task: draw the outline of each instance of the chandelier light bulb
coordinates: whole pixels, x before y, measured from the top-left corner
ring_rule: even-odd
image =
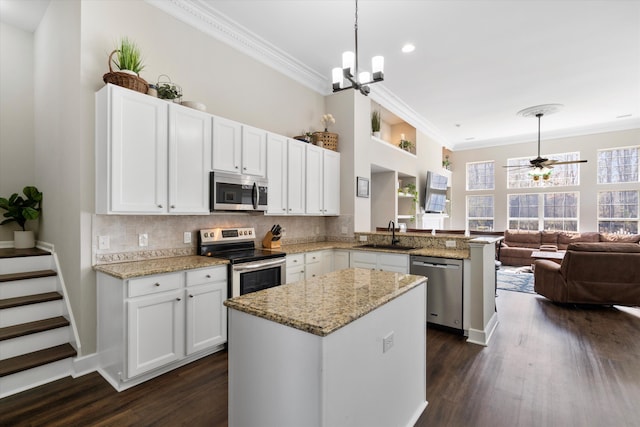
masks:
[[[372,59],[372,72],[375,78],[376,74],[379,73],[382,75],[384,71],[384,57],[382,56],[374,56]]]
[[[355,56],[354,52],[348,51],[347,51],[342,54],[342,66],[343,70],[349,69],[349,75],[353,76],[354,74],[355,62]]]
[[[358,77],[358,81],[362,84],[370,83],[371,79],[370,73],[366,71],[362,71],[364,72],[360,72]]]
[[[332,68],[332,81],[334,85],[339,84],[337,85],[341,85],[343,78],[343,72],[341,68]]]

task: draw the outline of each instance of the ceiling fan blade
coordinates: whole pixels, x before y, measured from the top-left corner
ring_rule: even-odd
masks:
[[[587,160],[575,160],[571,161],[553,161],[552,165],[559,165],[570,164],[583,163],[587,163]]]
[[[506,168],[529,168],[534,166],[523,164],[519,164],[521,165],[504,165],[501,167]]]

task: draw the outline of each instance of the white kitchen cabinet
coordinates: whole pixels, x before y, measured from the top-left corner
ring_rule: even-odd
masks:
[[[169,103],[131,90],[109,84],[96,93],[96,213],[167,213],[167,181],[168,113]]]
[[[329,261],[328,251],[314,251],[305,253],[305,279],[309,279],[315,277],[328,273],[330,266],[328,262]]]
[[[350,251],[346,250],[333,250],[333,261],[331,269],[332,271],[336,271],[349,268],[350,264]]]
[[[286,283],[294,283],[305,279],[305,256],[304,252],[299,254],[292,254],[286,256]]]
[[[213,135],[212,164],[214,170],[235,173],[265,177],[266,173],[266,131],[239,123],[231,120],[219,117],[213,117]]]
[[[174,104],[170,104],[169,115],[169,213],[193,214],[200,213],[209,214],[209,173],[211,169],[211,159],[212,119],[210,115],[199,111]]]
[[[329,150],[323,150],[323,215],[340,215],[340,153]]]
[[[227,339],[226,308],[223,303],[227,296],[227,265],[220,265],[204,268],[122,280],[104,273],[98,272],[98,338],[99,372],[118,390],[123,390],[223,348]]]
[[[397,272],[407,274],[409,273],[409,255],[377,252],[356,251],[352,251],[350,257],[350,267],[370,269]]]
[[[306,143],[297,140],[289,139],[287,145],[287,214],[305,214],[305,192],[306,170]]]
[[[273,215],[285,215],[287,211],[288,190],[287,153],[288,138],[270,132],[267,136],[267,177],[269,185],[268,203],[266,214]]]
[[[133,377],[178,360],[183,357],[184,349],[184,310],[183,293],[177,290],[136,298],[127,302],[127,333],[128,337],[127,348],[127,377]]]
[[[96,214],[163,214],[168,213],[209,214],[208,172],[211,168],[211,115],[109,84],[96,93]]]
[[[213,120],[212,165],[214,170],[236,173],[241,173],[242,149],[242,124],[231,120],[215,116]]]
[[[310,215],[323,215],[323,153],[324,149],[315,145],[307,144],[306,149],[306,186],[305,190],[306,194],[305,212]]]

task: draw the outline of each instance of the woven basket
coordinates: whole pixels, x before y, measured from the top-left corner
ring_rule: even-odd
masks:
[[[338,134],[334,133],[324,132],[315,132],[313,135],[313,144],[324,148],[329,150],[338,151]]]
[[[109,56],[108,63],[110,72],[103,75],[103,80],[105,83],[109,83],[146,94],[148,89],[148,85],[146,81],[138,76],[123,72],[114,72],[112,69],[112,56],[119,51],[115,49]]]

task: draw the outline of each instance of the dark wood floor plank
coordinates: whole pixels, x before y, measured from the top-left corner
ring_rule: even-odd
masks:
[[[489,346],[483,347],[466,343],[463,337],[432,329],[427,331],[427,398],[430,403],[415,426],[533,427],[542,426],[561,427],[637,426],[640,417],[640,309],[563,306],[554,304],[539,296],[499,290],[498,305],[499,325]],[[121,393],[116,393],[96,372],[73,380],[69,378],[0,400],[0,425],[23,426],[39,425],[56,426],[80,425],[87,426],[227,426],[227,352],[219,352]]]

